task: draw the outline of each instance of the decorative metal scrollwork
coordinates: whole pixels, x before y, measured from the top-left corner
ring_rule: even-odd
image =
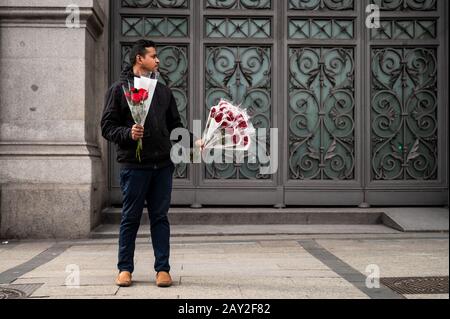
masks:
[[[272,95],[271,90],[271,49],[262,47],[208,47],[206,51],[206,88],[205,96],[206,108],[208,115],[210,107],[217,104],[222,97],[240,105],[248,110],[255,128],[271,128]],[[268,179],[271,177],[259,175],[260,164],[251,164],[247,161],[243,164],[214,164],[206,166],[207,179]]]
[[[350,10],[354,10],[354,0],[289,0],[289,9],[292,10],[331,10],[335,11]]]
[[[436,53],[434,49],[417,48],[410,49],[385,48],[372,50],[372,95],[371,110],[372,132],[372,176],[374,180],[433,180],[437,178],[438,162],[438,130],[437,113],[438,109],[437,94],[437,66]]]
[[[122,0],[121,5],[122,3],[122,7],[131,8],[188,8],[189,6],[189,0]]]
[[[248,18],[244,19],[240,18],[211,18],[206,20],[206,36],[210,38],[271,38],[271,20],[269,19]]]
[[[179,112],[185,127],[189,127],[187,121],[189,101],[189,67],[188,50],[186,46],[158,46],[158,54],[160,61],[160,71],[161,75],[159,81],[169,87],[172,91],[176,100]],[[175,178],[187,178],[187,164],[181,164],[177,166],[174,174]],[[122,46],[122,54],[123,68],[129,66],[129,62],[130,46]]]
[[[381,10],[392,11],[403,11],[407,10],[422,11],[427,11],[436,10],[436,0],[372,0],[372,3],[378,5]]]
[[[206,4],[206,8],[213,9],[271,9],[271,0],[207,0]]]
[[[325,19],[291,19],[289,23],[289,37],[292,39],[331,39],[346,40],[354,38],[354,22],[351,20]]]
[[[188,18],[155,17],[122,17],[122,36],[131,37],[189,37]]]
[[[291,48],[289,52],[290,60],[289,92],[290,90],[289,117],[289,158],[290,178],[297,180],[351,180],[355,178],[355,126],[354,71],[354,53],[352,48]]]
[[[430,39],[436,39],[437,33],[437,20],[384,20],[380,22],[380,28],[373,28],[371,31],[372,35],[372,39],[377,40],[407,40]]]

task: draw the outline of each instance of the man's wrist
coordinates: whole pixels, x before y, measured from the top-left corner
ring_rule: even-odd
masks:
[[[128,129],[129,131],[128,135],[131,141],[134,141],[132,133],[132,129]]]

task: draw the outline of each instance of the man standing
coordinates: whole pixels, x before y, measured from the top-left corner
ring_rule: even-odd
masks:
[[[151,235],[155,258],[156,283],[158,287],[168,287],[172,285],[169,260],[170,250],[170,226],[168,218],[168,211],[170,207],[174,166],[170,158],[171,147],[170,132],[177,128],[183,127],[174,96],[169,88],[158,82],[148,116],[144,126],[135,125],[121,85],[134,84],[134,77],[147,76],[152,72],[157,72],[160,62],[158,58],[155,43],[147,40],[139,40],[132,48],[130,58],[132,67],[123,71],[120,80],[109,89],[106,96],[106,103],[101,122],[102,134],[105,139],[116,144],[117,150],[117,161],[121,164],[120,179],[120,184],[123,196],[123,207],[120,230],[118,266],[119,274],[116,280],[117,286],[128,287],[132,284],[132,274],[134,270],[134,259],[135,243],[144,206],[146,201],[151,225]],[[143,149],[140,162],[136,157],[136,150],[139,139],[143,140]]]

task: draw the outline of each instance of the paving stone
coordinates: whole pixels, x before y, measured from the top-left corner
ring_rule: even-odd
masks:
[[[429,295],[406,295],[404,296],[408,299],[449,299],[449,294],[433,294]]]
[[[365,283],[365,270],[369,263],[379,264],[382,277],[405,277],[410,276],[449,275],[448,252],[448,234],[406,234],[402,237],[398,234],[388,234],[393,238],[386,238],[387,234],[373,235],[335,235],[329,238],[325,236],[262,236],[202,237],[200,243],[198,238],[177,238],[178,243],[172,245],[171,255],[172,275],[175,281],[174,286],[168,289],[157,288],[155,284],[154,260],[153,251],[147,239],[138,241],[135,257],[134,285],[129,288],[117,288],[114,283],[117,273],[117,240],[102,240],[67,241],[71,247],[55,258],[18,278],[13,284],[45,284],[31,296],[36,299],[53,298],[103,298],[120,299],[124,298],[177,299],[218,299],[254,298],[258,299],[339,298],[370,298],[355,286]],[[6,249],[0,247],[0,269],[9,269],[27,261],[54,244],[50,242],[30,243],[26,242]],[[66,267],[71,264],[78,265],[80,272],[80,289],[69,289],[65,286],[68,274]],[[319,246],[313,249],[314,256],[298,243],[315,239]],[[448,298],[448,295],[412,295],[405,298]],[[330,252],[324,255],[323,250]]]
[[[355,269],[362,273],[366,274],[366,270],[369,265],[378,265],[381,277],[398,277],[421,276],[444,276],[449,274],[449,244],[448,239],[441,239],[439,240],[410,240],[388,241],[366,241],[358,240],[339,241],[317,240],[318,243],[337,257]]]
[[[63,297],[78,296],[83,296],[87,297],[92,296],[112,296],[116,294],[119,287],[114,285],[106,286],[82,286],[78,288],[71,288],[60,286],[52,286],[45,284],[40,288],[33,293],[31,297],[35,297],[50,296],[48,297],[57,296]]]

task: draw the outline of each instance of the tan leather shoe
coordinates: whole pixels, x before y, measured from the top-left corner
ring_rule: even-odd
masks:
[[[162,288],[166,287],[170,287],[173,284],[172,279],[169,273],[167,272],[159,272],[156,276],[156,282],[157,286]]]
[[[116,285],[120,287],[130,287],[132,283],[132,275],[130,272],[124,271],[125,272],[120,272],[116,280]]]

